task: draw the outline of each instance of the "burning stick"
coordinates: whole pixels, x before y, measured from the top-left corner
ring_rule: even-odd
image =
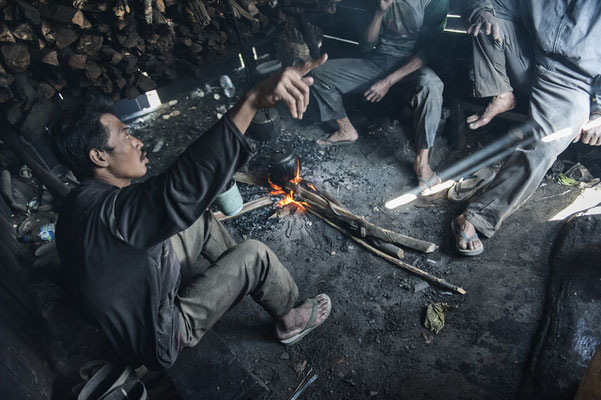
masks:
[[[400,267],[419,276],[425,280],[448,290],[450,290],[463,295],[467,292],[462,288],[449,283],[443,279],[435,277],[427,272],[402,261],[379,250],[369,244],[365,241],[352,235],[347,231],[311,208],[306,208],[310,213],[318,217],[339,231],[345,234],[371,252]]]
[[[275,188],[280,190],[280,194],[287,194],[285,201],[287,203],[294,201],[294,195],[303,203],[310,203],[322,212],[327,213],[329,217],[340,222],[342,224],[349,227],[352,231],[357,232],[359,237],[368,239],[374,238],[400,246],[408,247],[421,252],[428,253],[436,251],[438,247],[433,243],[397,233],[380,227],[367,221],[365,218],[354,214],[347,209],[340,205],[338,201],[333,200],[331,195],[323,196],[317,192],[314,185],[309,182],[298,177],[284,184],[284,188],[271,184],[266,180],[243,173],[236,173],[235,176],[236,181],[248,184]],[[311,187],[313,191],[306,189],[303,185]]]

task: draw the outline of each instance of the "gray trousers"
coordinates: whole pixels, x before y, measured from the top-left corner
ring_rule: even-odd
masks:
[[[217,321],[223,314],[249,294],[264,309],[274,318],[282,317],[292,309],[298,297],[298,289],[290,274],[271,250],[259,241],[249,239],[237,245],[222,224],[216,220],[211,212],[207,211],[192,226],[172,237],[171,241],[181,265],[182,279],[176,302],[180,312],[180,339],[183,346],[190,347],[196,345],[201,338]],[[208,265],[196,262],[201,253],[212,264]]]
[[[565,150],[580,131],[589,118],[592,78],[559,61],[541,57],[537,61],[535,71],[536,78],[533,83],[530,98],[530,116],[537,126],[533,133],[537,140],[530,144],[519,146],[516,150],[505,162],[497,175],[483,194],[469,205],[464,213],[468,221],[472,223],[476,229],[487,237],[491,237],[499,228],[504,220],[523,204],[534,192],[559,154]]]
[[[338,120],[347,116],[342,101],[342,95],[352,92],[362,92],[366,90],[374,83],[382,79],[401,66],[407,60],[376,53],[370,55],[370,59],[339,59],[329,60],[324,64],[313,71],[314,83],[311,90],[318,104],[322,121]],[[421,149],[427,149],[433,146],[440,119],[442,108],[442,94],[444,85],[434,71],[427,67],[423,67],[403,79],[395,85],[414,110],[414,119],[416,134],[416,148]]]
[[[495,42],[491,35],[479,34],[473,41],[474,84],[473,89],[473,97],[490,97],[509,92],[517,91],[523,94],[529,94],[532,85],[531,62],[533,58],[531,49],[533,44],[528,41],[527,33],[522,25],[508,20],[497,18],[502,39],[500,43]]]

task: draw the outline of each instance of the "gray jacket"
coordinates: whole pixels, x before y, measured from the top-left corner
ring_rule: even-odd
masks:
[[[601,1],[597,0],[511,0],[502,2],[506,11],[514,8],[516,13],[520,12],[524,23],[534,39],[538,56],[537,62],[548,68],[555,61],[574,65],[579,70],[592,77],[601,74]],[[465,0],[465,15],[469,18],[474,17],[475,13],[484,8],[496,11],[498,7],[497,0]]]

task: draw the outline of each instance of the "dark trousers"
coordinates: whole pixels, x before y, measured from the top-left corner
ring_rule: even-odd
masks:
[[[481,33],[473,40],[474,81],[473,92],[474,97],[490,97],[509,92],[516,91],[528,95],[532,84],[532,75],[531,64],[533,57],[531,49],[533,45],[528,39],[527,33],[522,25],[505,19],[497,18],[501,36],[501,43],[495,42],[492,36]]]
[[[382,79],[400,67],[407,60],[381,54],[370,54],[370,59],[339,59],[329,60],[324,64],[314,70],[312,74],[314,81],[311,91],[318,103],[322,121],[338,120],[346,116],[341,96],[347,93],[364,91],[377,81]],[[416,148],[421,149],[427,149],[433,146],[442,111],[442,96],[444,85],[434,71],[427,67],[423,67],[404,78],[395,85],[395,90],[399,90],[404,98],[408,100],[414,111]]]
[[[222,224],[214,218],[211,212],[207,211],[189,228],[172,237],[171,241],[181,265],[182,280],[176,302],[180,311],[180,337],[184,346],[193,347],[224,313],[244,298],[248,294],[274,318],[282,317],[292,309],[298,297],[298,289],[290,274],[271,250],[259,241],[249,239],[237,245]],[[196,261],[201,254],[211,263],[208,267]]]
[[[521,145],[505,162],[499,172],[483,194],[469,204],[464,214],[468,221],[474,225],[476,229],[487,237],[491,237],[500,227],[504,220],[516,210],[532,195],[559,154],[563,152],[578,134],[589,118],[592,78],[559,61],[539,57],[531,90],[529,112],[532,119],[536,124],[533,134],[537,139],[534,143]]]

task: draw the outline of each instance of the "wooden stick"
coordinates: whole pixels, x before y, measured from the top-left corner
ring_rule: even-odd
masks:
[[[362,238],[371,237],[400,246],[408,247],[421,252],[428,253],[436,251],[439,247],[434,243],[418,239],[382,228],[368,221],[363,217],[354,214],[344,207],[336,204],[320,195],[304,188],[302,184],[296,185],[291,182],[286,182],[284,189],[289,191],[293,191],[304,201],[309,201],[314,203],[317,207],[334,215],[336,219],[342,219],[356,230],[359,231]],[[237,173],[233,176],[238,182],[260,186],[270,187],[268,181],[260,178],[243,173]],[[306,183],[313,184],[305,180]]]
[[[309,200],[316,204],[322,209],[329,210],[337,216],[341,216],[347,219],[349,223],[355,224],[357,229],[361,231],[361,237],[371,236],[384,241],[398,245],[408,247],[425,253],[429,253],[437,250],[438,246],[433,243],[394,232],[380,227],[368,221],[363,217],[354,214],[344,207],[336,205],[323,198],[323,197],[304,188],[300,185],[295,186],[291,183],[287,183],[284,187],[288,190],[294,190],[300,198]]]
[[[265,196],[258,199],[248,202],[244,204],[242,210],[236,214],[231,216],[227,216],[221,212],[213,213],[217,220],[222,221],[228,220],[261,208],[272,205],[273,203],[270,196]]]
[[[402,261],[379,250],[372,246],[362,239],[352,235],[348,232],[318,212],[307,206],[307,210],[314,215],[320,218],[340,232],[345,234],[371,252],[380,257],[394,264],[399,267],[417,275],[427,281],[437,285],[445,289],[453,291],[462,295],[466,295],[466,291],[462,288],[451,284],[443,279],[435,277],[427,272]]]
[[[404,258],[404,251],[400,248],[392,243],[386,242],[376,238],[369,238],[368,241],[371,245],[385,253],[389,255],[400,259]]]

